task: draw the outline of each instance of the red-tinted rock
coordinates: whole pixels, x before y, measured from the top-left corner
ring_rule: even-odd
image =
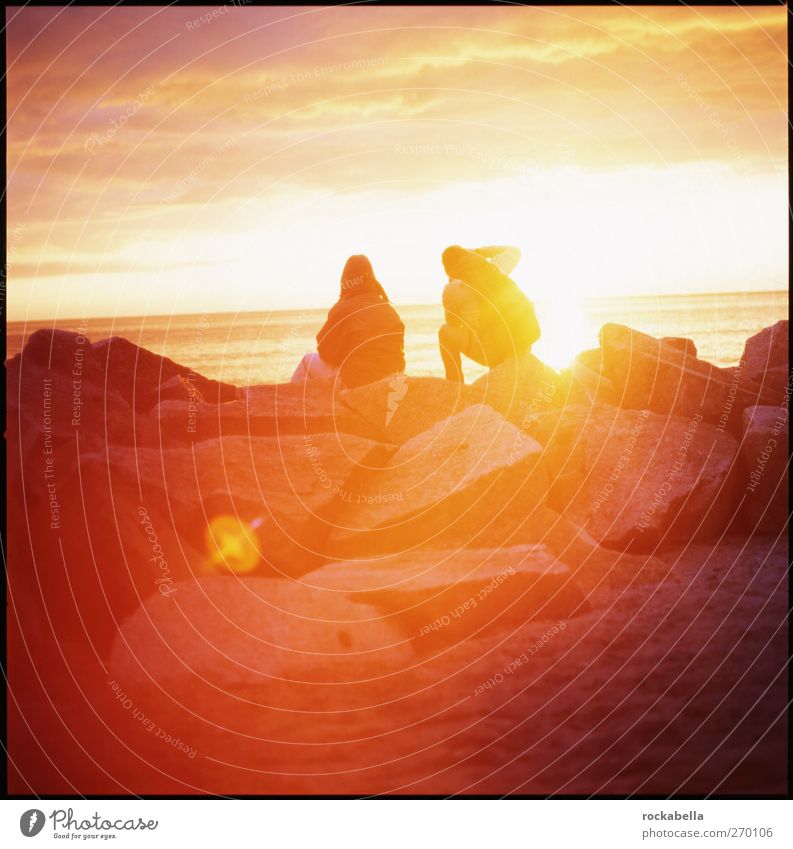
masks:
[[[184,404],[196,405],[205,401],[201,391],[198,387],[196,379],[188,373],[184,375],[180,374],[174,376],[160,385],[152,389],[148,395],[141,398],[141,408],[150,410],[160,403],[175,401]]]
[[[416,551],[363,561],[328,565],[302,578],[308,585],[347,594],[361,603],[374,606],[424,651],[466,639],[487,629],[512,629],[532,619],[559,619],[582,614],[588,607],[583,593],[568,567],[542,543],[492,549],[457,549],[434,551]]]
[[[210,404],[188,399],[180,401],[166,401],[158,405],[151,414],[156,425],[168,439],[184,442],[194,442],[226,436],[246,436],[255,437],[329,433],[347,433],[375,439],[382,439],[382,432],[341,402],[333,387],[319,382],[307,382],[303,384],[261,385],[240,391],[236,400],[221,404]]]
[[[526,352],[515,358],[509,359],[492,369],[473,383],[473,387],[483,392],[484,402],[503,415],[505,419],[523,430],[525,421],[538,413],[559,404],[560,380],[559,374],[530,353]]]
[[[155,596],[121,625],[121,637],[115,641],[111,664],[114,675],[126,688],[163,687],[174,697],[192,699],[201,691],[209,700],[220,690],[257,690],[266,694],[270,705],[282,702],[285,708],[298,709],[300,700],[310,710],[312,694],[321,686],[347,684],[404,669],[413,659],[414,647],[393,621],[373,606],[351,600],[346,593],[318,589],[301,582],[257,577],[226,578],[206,577],[174,584],[171,597]],[[365,695],[376,696],[376,683]],[[358,687],[363,696],[368,688]]]
[[[719,368],[694,356],[693,346],[662,343],[653,337],[618,324],[606,324],[601,328],[600,339],[603,356],[603,372],[615,385],[619,405],[624,408],[647,409],[665,415],[688,417],[702,413],[706,421],[737,433],[740,427],[740,413],[746,406],[757,403],[764,395],[764,390],[733,370]]]
[[[582,404],[587,405],[598,403],[614,404],[618,403],[618,396],[613,383],[600,372],[593,370],[579,361],[574,361],[570,367],[561,371],[555,399],[561,406]]]
[[[20,356],[24,361],[25,368],[31,370],[35,368],[71,375],[88,379],[94,379],[98,376],[100,364],[94,353],[90,340],[79,333],[52,328],[40,328],[29,337]]]
[[[172,527],[177,535],[203,554],[200,567],[225,573],[237,567],[237,545],[253,545],[252,560],[245,570],[293,575],[319,561],[325,538],[333,528],[335,518],[343,509],[348,479],[381,463],[385,456],[380,444],[349,434],[314,434],[273,437],[226,437],[182,447],[128,451],[124,458],[116,451],[111,472],[119,501],[131,500],[139,487],[148,497],[140,499],[150,514]],[[239,540],[208,533],[209,523],[223,515],[244,524]]]
[[[748,533],[782,533],[789,520],[789,494],[788,407],[753,406],[743,410],[743,436],[740,448],[740,456],[745,487],[741,494],[744,500]]]
[[[331,538],[329,553],[342,559],[374,552],[403,551],[419,546],[443,547],[449,544],[476,545],[479,538],[499,522],[519,523],[543,502],[547,481],[539,463],[540,446],[486,405],[474,405],[407,441],[388,460],[384,466],[353,478],[344,490],[345,510],[337,519],[338,528]],[[501,536],[502,545],[508,537]]]
[[[479,387],[465,385],[459,382],[427,377],[409,377],[405,375],[397,375],[375,383],[343,392],[341,396],[342,404],[370,425],[373,433],[378,433],[384,441],[400,444],[428,429],[439,421],[452,416],[470,406],[483,401],[484,393]]]
[[[689,419],[660,417],[647,411],[631,411],[600,405],[593,407],[568,407],[561,413],[549,413],[539,419],[530,432],[544,445],[544,460],[550,476],[549,504],[579,525],[604,546],[637,551],[652,551],[657,547],[688,539],[717,539],[733,519],[737,503],[735,477],[737,442],[732,436],[722,433],[695,415]]]
[[[693,340],[682,337],[662,337],[660,340],[661,345],[666,347],[689,358],[697,358],[697,349]]]
[[[104,385],[112,387],[132,406],[141,412],[149,409],[157,400],[159,387],[180,376],[189,381],[198,391],[203,399],[213,404],[234,400],[236,396],[236,387],[207,378],[180,364],[140,347],[121,337],[113,337],[94,343],[93,350],[101,372]]]
[[[741,361],[741,368],[746,378],[763,386],[770,394],[770,398],[765,402],[769,405],[784,404],[789,385],[789,324],[787,320],[780,320],[775,324],[766,328],[746,340]]]
[[[65,360],[61,357],[59,369],[47,369],[38,357],[30,357],[24,352],[10,360],[6,365],[7,397],[7,455],[9,466],[9,491],[18,491],[22,484],[22,469],[40,470],[45,458],[51,459],[60,467],[80,454],[113,452],[114,446],[155,445],[156,433],[144,416],[137,416],[122,397],[112,389],[106,390],[95,382],[74,373],[72,354]],[[33,486],[29,497],[36,497],[38,486]]]

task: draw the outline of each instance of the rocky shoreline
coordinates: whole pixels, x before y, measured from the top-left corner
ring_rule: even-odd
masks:
[[[559,373],[529,354],[496,368],[470,386],[407,375],[345,392],[320,384],[236,387],[214,381],[119,338],[91,342],[79,334],[39,329],[7,366],[10,687],[17,701],[9,712],[10,793],[379,793],[701,794],[784,793],[789,360],[787,320],[748,338],[739,366],[723,369],[699,359],[692,340],[652,337],[613,323],[602,328],[599,348],[584,352]]]

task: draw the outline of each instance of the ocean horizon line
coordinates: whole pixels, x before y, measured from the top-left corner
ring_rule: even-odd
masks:
[[[245,310],[236,310],[158,313],[118,313],[114,315],[67,316],[63,317],[53,316],[32,317],[25,319],[11,319],[7,313],[6,326],[46,322],[63,323],[71,323],[85,320],[94,322],[141,319],[154,319],[199,317],[209,315],[221,317],[225,316],[258,315],[265,313],[276,314],[287,314],[325,312],[333,305],[329,302],[329,306],[274,308],[260,308]],[[747,295],[757,296],[764,295],[789,295],[789,288],[756,290],[746,289],[704,292],[590,296],[580,300],[585,304],[608,302],[686,299],[703,299],[724,296]],[[420,303],[403,303],[392,301],[398,309],[437,307],[441,306],[439,301]],[[536,303],[546,303],[551,299],[533,298]]]

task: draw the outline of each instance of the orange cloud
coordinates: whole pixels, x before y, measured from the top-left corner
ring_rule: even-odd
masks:
[[[106,268],[128,265],[113,256],[132,249],[149,233],[177,226],[181,213],[280,201],[285,190],[342,194],[371,190],[419,197],[440,187],[508,178],[522,179],[544,169],[576,168],[584,172],[716,163],[734,173],[784,174],[787,161],[787,13],[783,7],[601,7],[368,7],[264,8],[226,7],[214,17],[209,7],[59,8],[11,8],[7,12],[9,216],[25,233],[11,268],[12,278],[90,268],[92,255],[103,257]],[[81,257],[78,267],[70,264],[75,250]]]

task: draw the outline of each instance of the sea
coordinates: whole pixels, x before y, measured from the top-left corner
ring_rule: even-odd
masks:
[[[92,342],[111,336],[123,336],[141,346],[183,364],[208,377],[240,385],[287,382],[304,353],[315,350],[315,337],[327,317],[327,309],[135,316],[7,323],[7,356],[20,352],[30,334],[41,327],[57,327],[82,333]],[[535,302],[543,336],[533,349],[536,355],[555,368],[564,368],[581,350],[596,347],[600,326],[613,321],[656,336],[676,336],[694,339],[700,357],[722,367],[738,364],[746,338],[788,315],[788,291],[767,292],[740,292],[588,299],[579,303]],[[444,317],[440,305],[395,305],[406,326],[405,350],[408,375],[443,376],[436,335]],[[484,368],[468,361],[463,364],[467,383],[484,373]]]

